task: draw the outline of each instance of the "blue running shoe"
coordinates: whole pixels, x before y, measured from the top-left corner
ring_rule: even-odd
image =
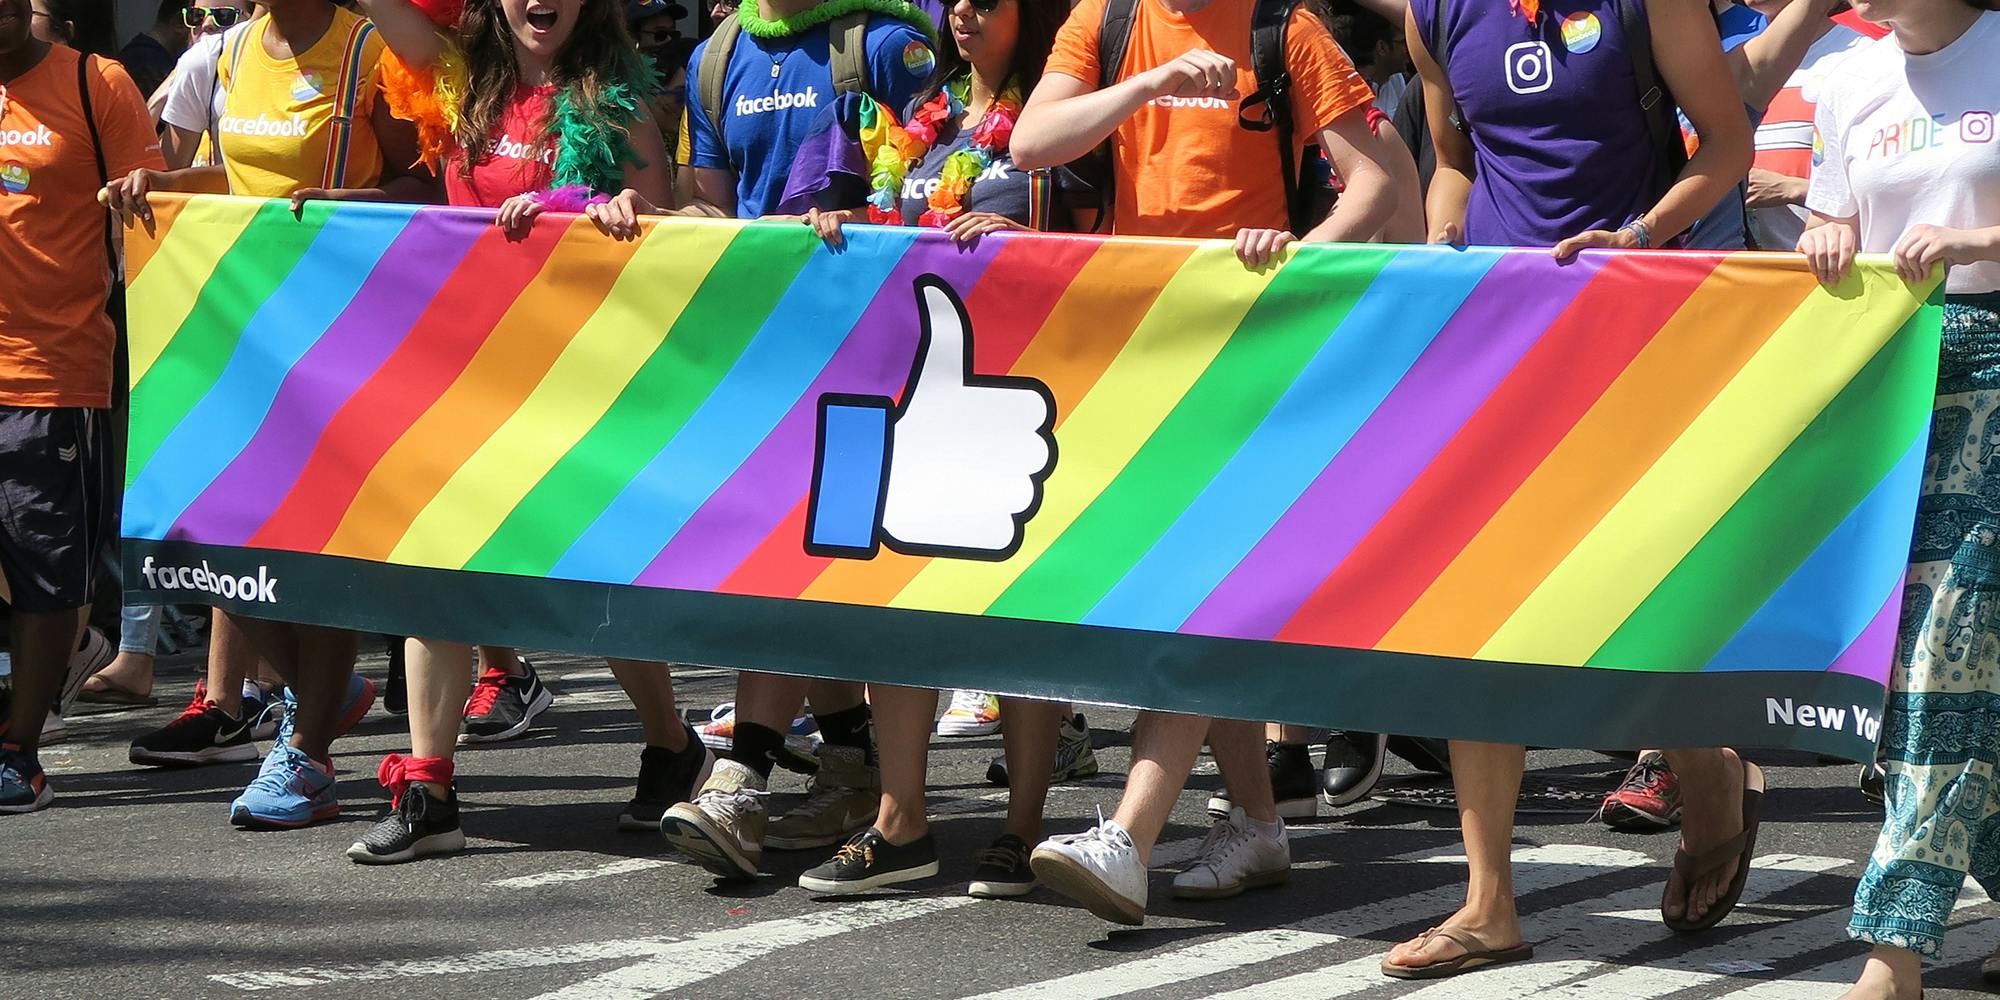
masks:
[[[315,762],[304,752],[286,743],[278,743],[266,758],[258,775],[231,805],[231,822],[238,827],[266,829],[290,829],[303,827],[339,816],[339,806],[335,794],[335,777],[330,767]]]
[[[47,807],[54,796],[43,769],[37,760],[20,751],[9,748],[0,748],[0,814],[29,813]]]

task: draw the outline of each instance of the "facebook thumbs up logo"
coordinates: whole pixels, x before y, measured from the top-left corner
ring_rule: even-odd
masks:
[[[942,280],[927,274],[914,282],[922,332],[901,403],[883,396],[828,394],[821,396],[813,489],[808,508],[805,549],[816,556],[872,559],[881,544],[904,554],[1004,561],[1020,547],[1025,525],[1041,505],[1043,484],[1056,462],[1054,398],[1045,384],[1033,378],[974,375],[971,325],[962,302]]]

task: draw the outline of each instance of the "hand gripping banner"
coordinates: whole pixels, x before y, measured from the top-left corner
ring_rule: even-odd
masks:
[[[933,232],[855,227],[836,251],[793,222],[660,221],[627,243],[563,216],[512,240],[479,212],[352,203],[306,205],[199,196],[157,200],[155,231],[130,233],[132,421],[124,528],[127,597],[379,632],[904,684],[961,687],[1367,730],[1563,746],[1766,745],[1865,757],[1878,730],[1927,438],[1941,323],[1935,287],[1909,288],[1880,260],[1826,290],[1787,255],[1594,254],[1560,265],[1540,251],[1309,245],[1267,270],[1246,269],[1221,242],[1002,235],[962,250]]]

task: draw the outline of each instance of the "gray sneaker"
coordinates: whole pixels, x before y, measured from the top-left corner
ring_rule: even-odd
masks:
[[[807,797],[801,804],[773,822],[764,842],[773,850],[800,850],[843,844],[875,822],[880,806],[881,789],[879,769],[865,765],[865,753],[858,748],[822,743],[819,754],[820,768],[809,784]]]
[[[1056,784],[1094,776],[1099,773],[1099,764],[1093,748],[1091,733],[1084,716],[1078,713],[1061,721],[1058,734],[1057,751],[1052,770],[1051,783]],[[996,786],[1007,787],[1010,782],[1004,751],[992,759],[986,775],[987,781]]]
[[[666,811],[661,820],[661,832],[675,849],[707,870],[724,879],[752,879],[757,875],[767,823],[766,780],[753,769],[732,760],[719,761],[693,801],[675,805]]]

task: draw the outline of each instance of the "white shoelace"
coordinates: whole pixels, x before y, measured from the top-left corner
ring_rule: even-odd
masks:
[[[971,716],[977,716],[985,707],[987,694],[981,691],[965,690],[956,690],[954,694],[948,713],[960,713]]]
[[[1069,842],[1091,860],[1099,863],[1109,861],[1136,849],[1130,837],[1122,828],[1112,830],[1104,818],[1100,805],[1097,809],[1099,824],[1080,834],[1074,836]]]
[[[1232,817],[1218,820],[1206,836],[1199,852],[1196,867],[1206,866],[1218,871],[1222,870],[1231,859],[1248,845],[1251,835],[1247,829],[1236,825]]]

